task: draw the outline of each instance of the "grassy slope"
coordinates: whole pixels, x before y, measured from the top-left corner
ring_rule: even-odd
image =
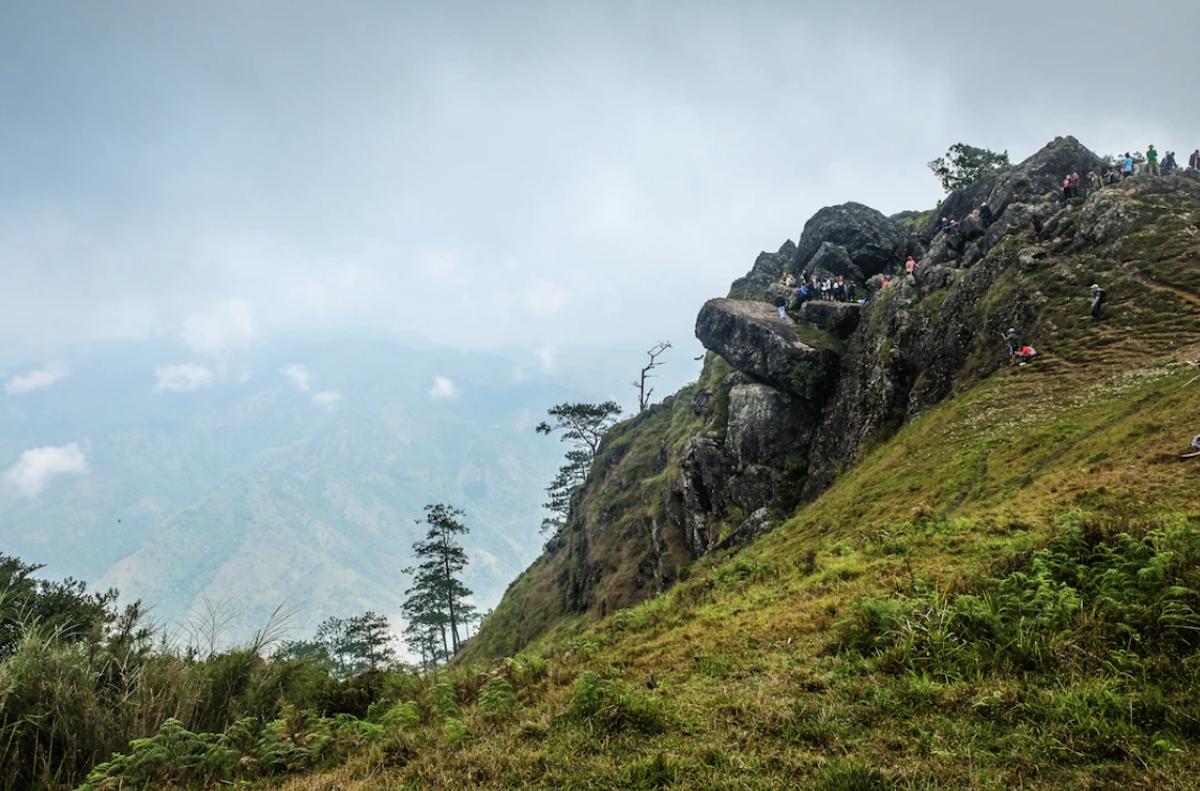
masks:
[[[490,714],[475,700],[487,667],[452,669],[472,741],[450,739],[436,718],[332,771],[283,784],[285,789],[426,787],[437,784],[473,787],[770,788],[1193,788],[1200,769],[1199,655],[1184,631],[1170,649],[1151,618],[1134,637],[1113,627],[1106,604],[1089,601],[1056,626],[1030,623],[1024,655],[1009,641],[973,654],[944,618],[971,595],[1003,605],[1004,579],[1036,579],[1039,549],[1073,523],[1097,546],[1124,532],[1160,545],[1200,530],[1197,459],[1179,459],[1196,428],[1200,382],[1190,383],[1200,351],[1195,205],[1181,206],[1146,196],[1142,226],[1115,247],[1055,255],[1025,276],[1046,298],[1032,341],[1043,354],[1030,366],[1002,369],[913,421],[843,474],[823,496],[742,552],[699,562],[667,593],[593,624],[571,615],[531,649],[551,660],[544,673],[527,672],[519,661],[489,671],[510,678],[518,693],[515,710]],[[1165,582],[1134,574],[1147,596],[1162,588],[1200,608],[1196,557],[1180,551]],[[1086,316],[1086,285],[1101,277],[1114,299],[1102,323]],[[871,601],[900,614],[872,633]],[[1031,595],[1062,593],[1061,584],[1042,581]],[[579,680],[588,671],[612,682],[610,687]],[[1015,242],[995,254],[1015,256]],[[528,573],[514,585],[537,585]]]

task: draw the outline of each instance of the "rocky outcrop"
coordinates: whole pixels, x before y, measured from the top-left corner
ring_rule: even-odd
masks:
[[[808,446],[814,426],[813,410],[806,402],[770,386],[750,383],[736,385],[730,388],[728,426],[725,447],[739,469],[753,465],[781,466],[785,460]]]
[[[861,308],[860,304],[817,300],[811,300],[802,304],[798,311],[798,319],[828,331],[842,339],[849,338],[857,327],[861,316]]]
[[[765,293],[772,284],[780,280],[785,270],[795,257],[796,245],[789,240],[784,243],[776,253],[761,252],[750,271],[744,276],[732,282],[728,296],[740,299],[756,297]]]
[[[800,396],[807,395],[803,383],[797,383],[794,373],[801,368],[824,371],[827,364],[826,355],[800,341],[790,320],[780,318],[776,308],[766,303],[717,298],[707,302],[698,315],[695,330],[696,336],[706,348],[717,353],[736,369],[752,379]]]
[[[804,268],[804,272],[809,275],[814,275],[819,278],[828,278],[840,275],[858,281],[864,280],[862,270],[854,264],[846,248],[839,244],[825,241],[808,261]]]
[[[1014,204],[1024,203],[1049,193],[1060,193],[1062,179],[1075,171],[1085,176],[1089,171],[1098,171],[1104,167],[1103,160],[1072,137],[1059,137],[1032,156],[1001,174],[983,179],[967,188],[951,192],[929,219],[923,230],[923,237],[931,240],[940,230],[943,218],[963,221],[969,217],[974,207],[988,205],[995,221]]]
[[[902,225],[886,217],[880,212],[858,203],[847,204],[821,209],[806,223],[796,249],[792,271],[811,272],[811,262],[826,244],[843,247],[852,265],[859,271],[855,279],[867,278],[884,270],[894,268],[904,260],[908,247],[908,234]],[[831,257],[821,261],[831,261],[837,251],[833,251]]]

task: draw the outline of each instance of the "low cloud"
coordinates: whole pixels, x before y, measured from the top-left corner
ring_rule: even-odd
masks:
[[[311,375],[303,365],[291,364],[280,370],[300,391],[306,393],[310,391]]]
[[[249,301],[238,298],[231,298],[221,303],[209,312],[193,313],[184,319],[181,332],[182,341],[193,351],[210,356],[218,356],[228,351],[246,347],[255,334],[253,305]]]
[[[332,409],[335,404],[343,398],[337,391],[324,391],[312,394],[312,401],[314,405]]]
[[[85,458],[76,441],[61,447],[44,447],[31,449],[23,452],[18,462],[3,473],[0,477],[6,484],[15,488],[26,497],[37,497],[47,486],[50,478],[55,475],[65,473],[86,473],[88,469]]]
[[[323,391],[315,393],[311,393],[311,388],[312,376],[305,366],[297,364],[291,364],[280,370],[300,392],[311,394],[311,400],[314,405],[330,409],[343,397],[336,391]]]
[[[435,376],[435,383],[429,394],[432,398],[439,399],[447,399],[455,397],[459,394],[458,388],[452,380],[446,377],[439,376]]]
[[[26,374],[14,376],[5,386],[5,391],[11,395],[18,395],[45,388],[69,375],[69,369],[65,364],[58,362],[51,362],[41,369],[31,371]]]
[[[535,354],[546,370],[550,370],[554,368],[556,364],[556,349],[553,343],[545,343],[542,347],[535,351]]]
[[[213,379],[212,371],[204,366],[193,364],[181,364],[168,366],[157,367],[155,371],[157,382],[155,392],[185,392],[192,391],[212,383]]]

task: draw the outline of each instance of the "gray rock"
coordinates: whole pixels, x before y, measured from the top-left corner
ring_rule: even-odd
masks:
[[[695,335],[706,348],[722,356],[729,364],[755,381],[766,383],[797,395],[806,395],[797,385],[793,374],[799,366],[823,368],[829,364],[824,354],[800,341],[790,320],[779,318],[776,307],[763,303],[724,299],[713,299],[706,303],[697,317]]]
[[[748,542],[765,532],[769,524],[769,511],[765,506],[756,510],[731,533],[714,547],[712,551],[719,551],[743,544]]]
[[[895,266],[903,260],[908,246],[908,234],[902,225],[887,218],[880,212],[858,203],[849,203],[819,210],[806,224],[796,248],[795,271],[807,270],[809,263],[825,243],[830,243],[844,248],[851,262],[859,271],[859,277],[868,277]]]
[[[833,277],[840,275],[847,277],[859,282],[863,279],[862,272],[852,261],[848,252],[844,246],[830,242],[824,242],[804,267],[804,274],[815,275],[820,278]]]
[[[694,557],[698,557],[707,552],[716,538],[710,533],[711,521],[722,513],[726,507],[728,481],[734,471],[732,461],[722,449],[716,440],[702,437],[694,437],[685,444],[680,463],[681,473],[682,517],[685,540]]]
[[[1027,247],[1021,249],[1018,254],[1018,262],[1026,269],[1030,269],[1037,265],[1037,261],[1045,259],[1047,255],[1046,251],[1036,247]]]
[[[816,300],[805,302],[798,310],[799,319],[824,329],[843,339],[849,338],[857,327],[861,316],[861,306],[856,303],[846,303]]]
[[[751,298],[765,293],[771,284],[777,282],[782,276],[787,266],[794,260],[796,247],[790,240],[784,243],[777,253],[761,252],[751,269],[746,275],[734,281],[730,288],[730,297],[739,299]]]
[[[1085,240],[1099,244],[1111,242],[1122,236],[1137,223],[1137,215],[1132,192],[1127,182],[1102,189],[1088,197],[1080,213],[1078,221],[1078,232]]]
[[[922,292],[927,293],[933,290],[949,287],[954,281],[955,276],[953,268],[945,265],[927,265],[923,262],[922,266],[915,272],[917,283]]]
[[[960,264],[964,268],[968,268],[973,266],[984,258],[984,253],[980,243],[967,245],[964,249]]]
[[[804,401],[767,385],[755,384],[736,385],[730,390],[728,426],[725,448],[739,467],[754,465],[782,466],[785,459],[808,446],[815,423],[813,411]]]

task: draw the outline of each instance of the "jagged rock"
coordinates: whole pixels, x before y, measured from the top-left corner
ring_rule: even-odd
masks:
[[[781,467],[786,457],[808,446],[815,423],[813,411],[804,401],[767,385],[755,384],[736,385],[730,390],[728,426],[726,448],[738,467],[760,464]]]
[[[1036,247],[1027,247],[1021,249],[1018,254],[1018,261],[1026,270],[1035,267],[1039,259],[1045,259],[1047,255],[1046,251]]]
[[[776,470],[763,465],[751,465],[730,478],[727,484],[730,500],[747,511],[770,505],[778,497],[778,474]]]
[[[917,282],[922,291],[927,293],[933,290],[947,287],[954,282],[954,271],[951,267],[944,265],[928,265],[922,262],[922,266],[915,271]]]
[[[770,521],[768,508],[763,507],[756,510],[731,533],[714,547],[714,551],[719,551],[746,543],[766,531]]]
[[[815,275],[820,278],[835,277],[839,274],[860,282],[863,278],[863,273],[852,261],[848,252],[842,245],[829,242],[823,242],[817,251],[805,265],[803,272],[809,275]]]
[[[857,327],[861,316],[861,306],[856,303],[847,303],[815,300],[806,302],[799,308],[798,315],[800,320],[814,325],[826,330],[841,338],[848,338]]]
[[[961,254],[964,239],[959,235],[947,233],[939,233],[932,241],[922,260],[922,264],[929,265],[939,265],[958,260]]]
[[[710,534],[709,519],[723,512],[727,501],[727,485],[733,471],[732,461],[714,438],[694,437],[685,444],[680,463],[681,474],[680,481],[682,500],[682,517],[685,541],[693,555],[697,558],[707,552],[715,537]]]
[[[972,214],[968,214],[961,222],[959,234],[965,242],[980,238],[984,236],[986,229],[981,218]]]
[[[1090,171],[1101,169],[1105,165],[1099,157],[1072,137],[1059,137],[1030,157],[1003,174],[983,179],[963,190],[954,191],[944,199],[941,207],[931,216],[922,233],[925,238],[931,239],[939,232],[942,218],[962,220],[969,216],[973,208],[987,203],[993,214],[994,221],[999,219],[1013,203],[1025,202],[1037,196],[1060,191],[1063,177],[1073,172],[1085,175]]]
[[[858,203],[849,203],[820,209],[806,224],[796,248],[794,271],[808,271],[810,262],[827,242],[845,248],[851,262],[859,271],[859,277],[868,277],[895,266],[903,260],[908,246],[908,235],[902,225],[887,218],[880,212]]]
[[[984,258],[984,252],[980,243],[976,243],[965,246],[961,261],[961,265],[964,269],[971,267]]]
[[[734,281],[731,285],[729,294],[731,298],[742,299],[764,294],[772,283],[779,281],[788,265],[792,262],[795,256],[796,246],[789,240],[784,243],[776,253],[761,252],[748,274]]]
[[[1125,184],[1118,184],[1095,192],[1088,197],[1078,218],[1078,232],[1085,240],[1095,243],[1107,243],[1115,240],[1126,233],[1137,221],[1137,215],[1131,191]]]
[[[706,303],[697,317],[695,335],[706,348],[719,354],[732,366],[756,381],[767,383],[794,394],[804,396],[803,389],[798,386],[793,375],[797,368],[804,366],[824,369],[828,364],[824,354],[800,341],[796,336],[793,323],[788,319],[780,319],[776,308],[763,302],[753,302],[725,299],[713,299]]]

